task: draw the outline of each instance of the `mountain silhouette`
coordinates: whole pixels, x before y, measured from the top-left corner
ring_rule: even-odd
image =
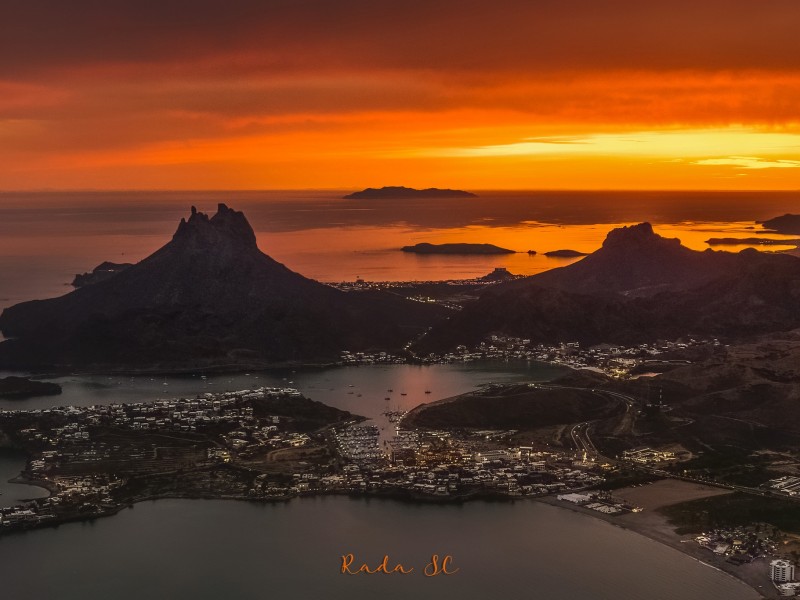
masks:
[[[682,246],[679,239],[664,238],[655,233],[648,222],[636,225],[618,228],[609,232],[601,248],[580,261],[568,266],[544,272],[535,278],[536,283],[577,293],[591,293],[610,292],[623,294],[627,296],[650,296],[668,289],[688,289],[723,274],[736,260],[732,254],[710,251],[698,252]]]
[[[654,233],[648,223],[612,230],[599,250],[571,265],[489,288],[460,312],[436,326],[417,345],[418,351],[438,351],[450,349],[459,344],[475,345],[493,333],[529,338],[535,342],[636,343],[694,335],[716,336],[731,339],[800,327],[800,260],[792,256],[745,250],[737,254],[711,251],[698,252],[682,246],[678,240],[664,238]]]
[[[342,292],[297,274],[259,250],[254,232],[243,213],[221,204],[212,218],[192,207],[190,218],[182,219],[171,241],[148,257],[103,281],[77,289],[59,298],[22,303],[6,309],[0,316],[0,330],[10,340],[0,344],[0,365],[32,367],[51,366],[77,368],[187,368],[331,359],[341,350],[388,349],[399,348],[435,321],[442,309],[380,292]]]

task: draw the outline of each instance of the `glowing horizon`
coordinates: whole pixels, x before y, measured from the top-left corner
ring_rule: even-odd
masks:
[[[15,60],[0,61],[0,189],[355,189],[393,185],[474,189],[789,190],[800,188],[800,70],[800,44],[790,24],[800,18],[800,4],[779,0],[768,8],[712,0],[699,6],[684,0],[665,6],[646,6],[626,0],[599,11],[589,0],[568,0],[559,4],[505,0],[491,6],[470,0],[398,7],[392,3],[343,0],[336,11],[316,0],[299,7],[282,2],[234,2],[224,10],[213,2],[175,3],[172,9],[113,5],[77,10],[54,1],[12,8],[0,32],[3,54]]]

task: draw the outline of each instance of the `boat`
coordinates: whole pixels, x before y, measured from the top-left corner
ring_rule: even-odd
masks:
[[[385,397],[386,402],[387,401],[391,400],[391,398],[389,397]]]
[[[431,391],[429,390],[425,390],[425,392],[423,393],[427,394],[431,394]]]
[[[408,393],[401,392],[401,396],[406,396],[407,394]]]

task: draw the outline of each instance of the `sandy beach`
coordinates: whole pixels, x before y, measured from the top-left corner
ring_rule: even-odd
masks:
[[[725,557],[718,556],[696,543],[692,535],[679,536],[665,517],[655,511],[659,508],[682,502],[730,493],[719,488],[676,480],[666,479],[646,485],[615,490],[614,495],[642,508],[642,512],[619,515],[607,515],[568,502],[560,501],[552,496],[541,498],[539,501],[585,514],[605,521],[613,525],[624,528],[671,547],[711,567],[722,571],[734,577],[749,587],[761,598],[779,598],[779,594],[769,578],[766,559],[757,559],[751,563],[738,566],[728,562]]]

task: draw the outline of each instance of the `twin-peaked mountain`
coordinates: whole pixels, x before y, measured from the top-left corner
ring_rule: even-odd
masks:
[[[682,246],[678,239],[667,239],[655,234],[648,223],[611,230],[601,249],[574,264],[490,288],[462,311],[434,328],[417,347],[422,351],[445,350],[460,344],[475,345],[491,334],[513,335],[543,342],[580,341],[586,343],[633,343],[693,335],[716,336],[732,339],[776,331],[786,331],[800,327],[800,260],[792,256],[746,250],[737,254],[711,251],[697,252]]]
[[[238,365],[331,358],[343,349],[399,348],[438,319],[441,309],[380,292],[345,293],[301,276],[259,251],[253,230],[243,214],[220,203],[217,214],[210,217],[193,209],[188,220],[182,219],[171,241],[147,258],[102,281],[78,289],[62,297],[18,304],[0,314],[0,329],[10,340],[0,344],[0,366],[39,367],[45,366],[95,368],[191,368],[207,366]]]

